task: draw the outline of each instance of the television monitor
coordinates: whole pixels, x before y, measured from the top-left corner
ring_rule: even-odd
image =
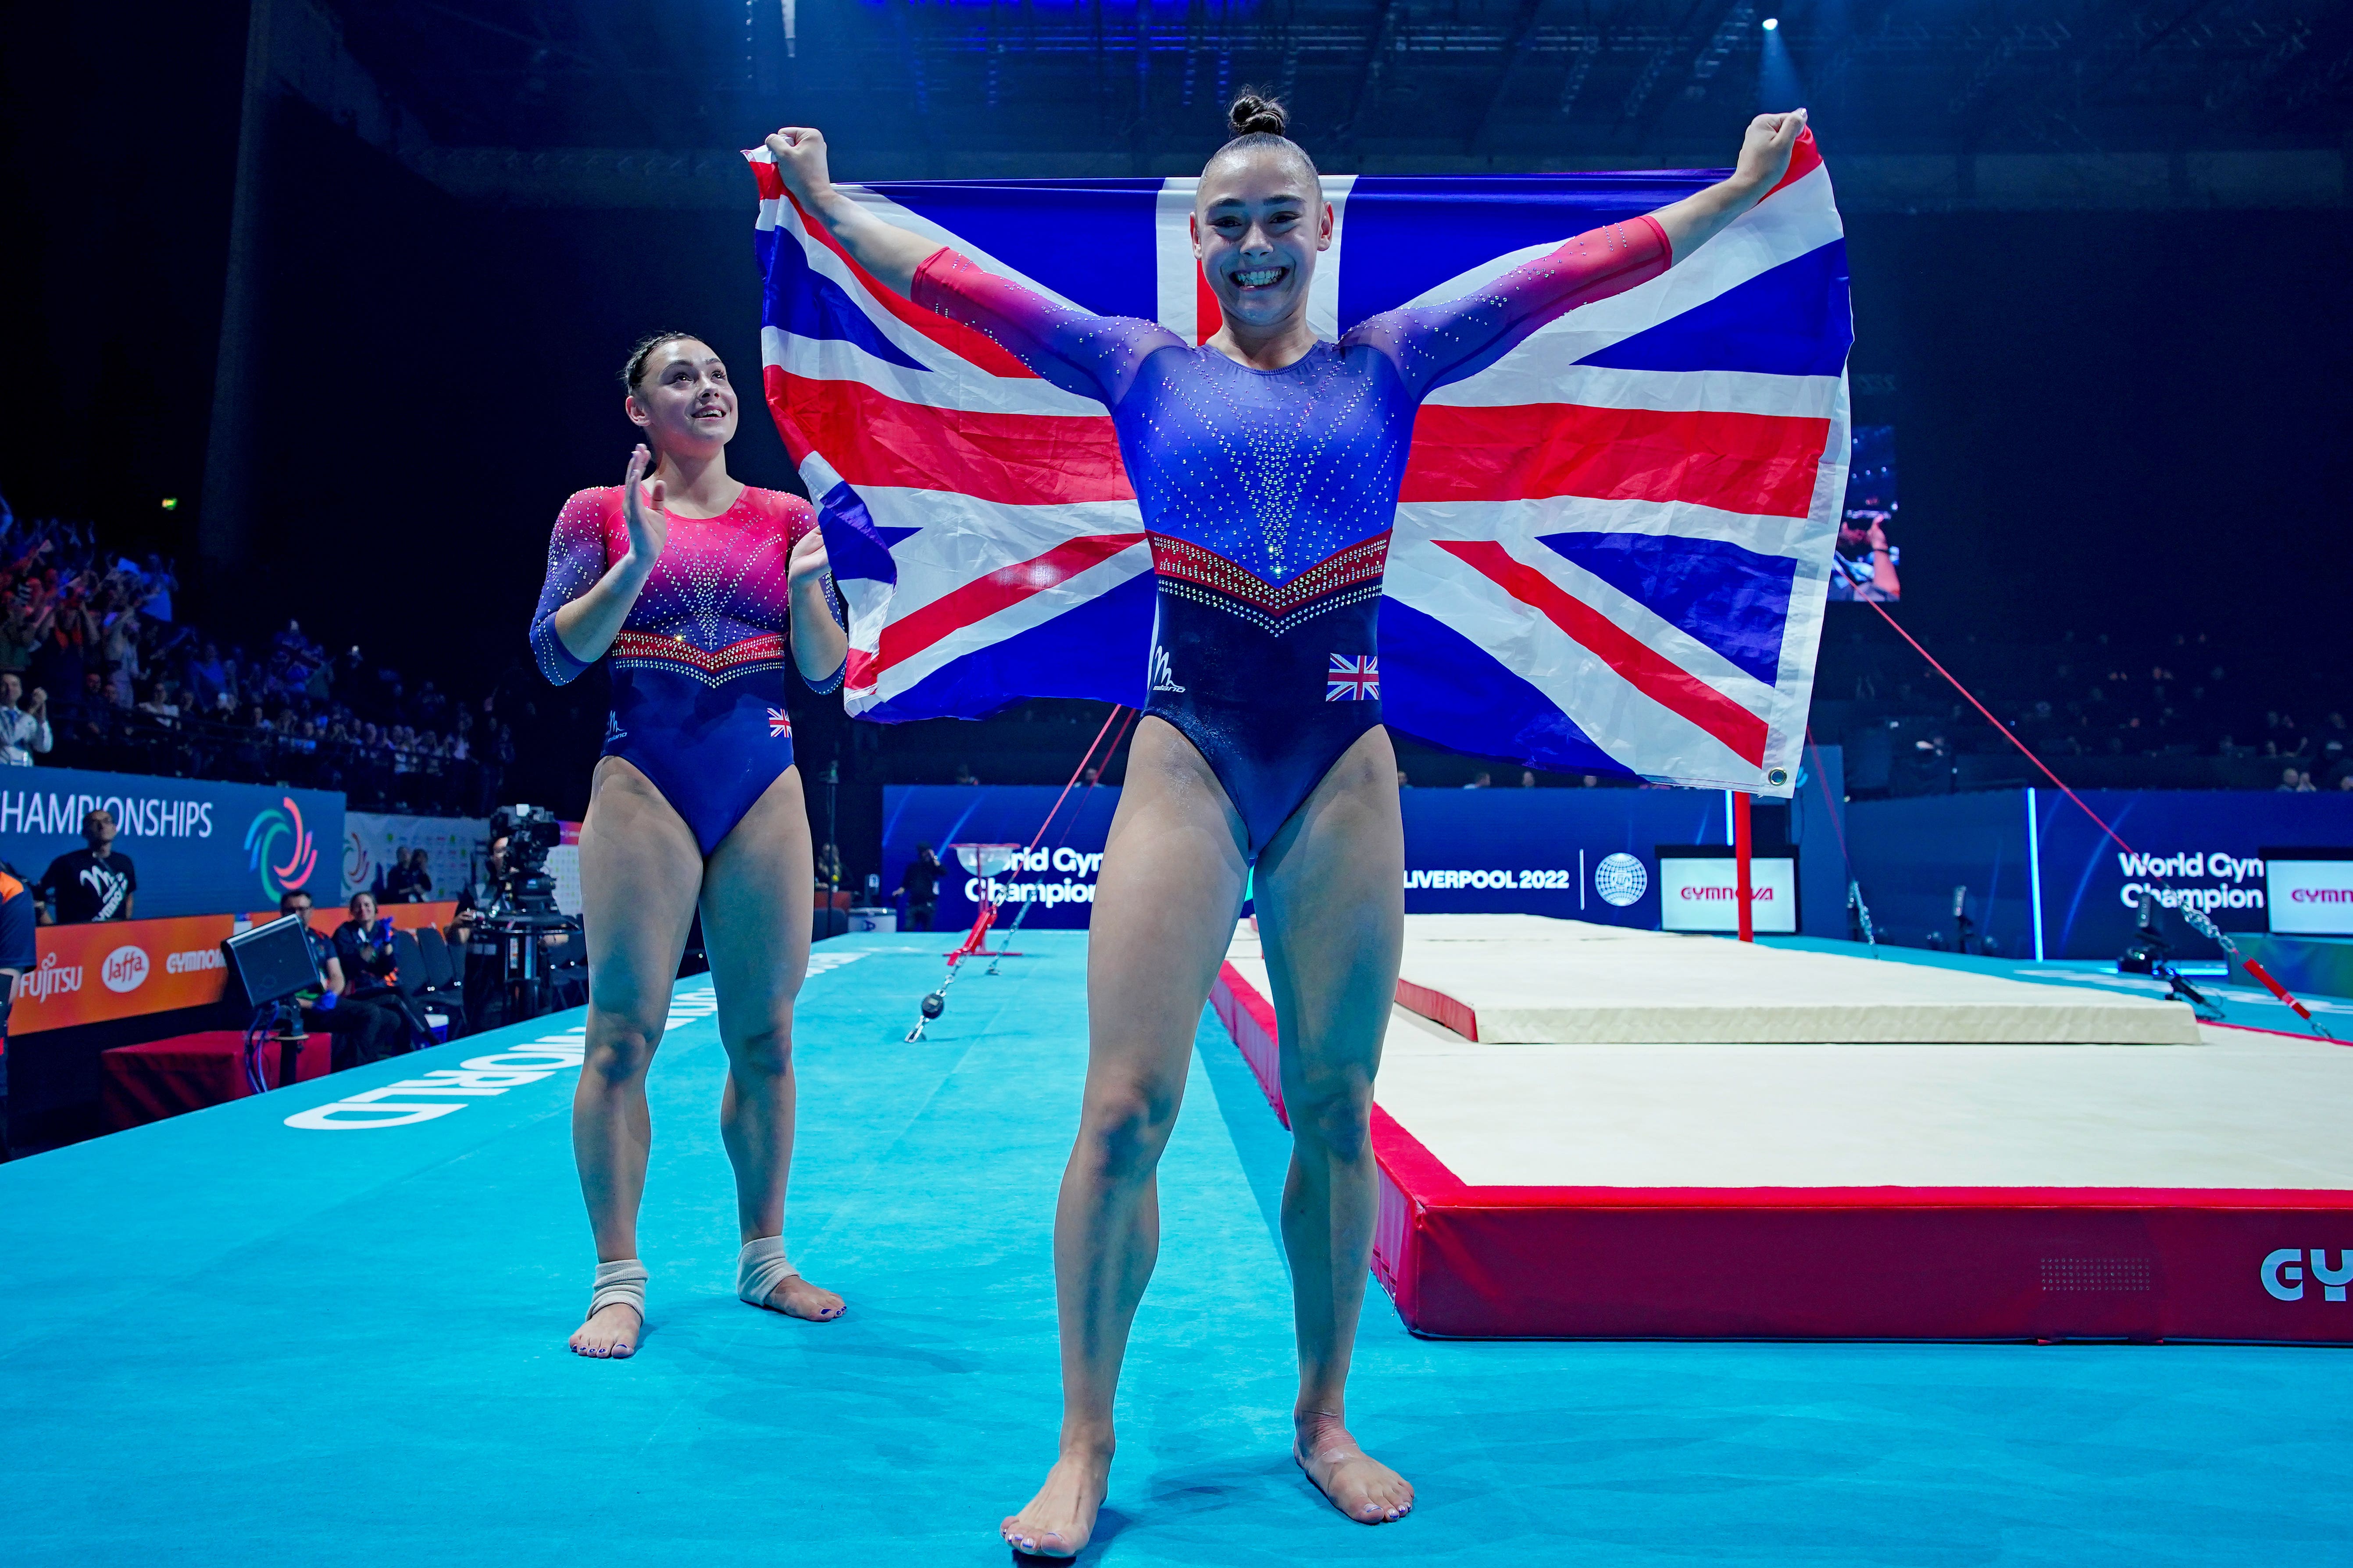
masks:
[[[302,917],[290,914],[231,936],[221,944],[231,973],[241,987],[248,1005],[261,1006],[322,984]]]

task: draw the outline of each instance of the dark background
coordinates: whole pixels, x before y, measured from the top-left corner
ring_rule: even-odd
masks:
[[[535,208],[450,195],[295,93],[270,101],[259,247],[252,510],[234,563],[204,565],[202,498],[245,68],[243,7],[43,8],[14,17],[4,85],[12,329],[0,402],[0,490],[18,511],[96,519],[110,542],[175,553],[188,580],[184,616],[247,637],[293,614],[311,631],[475,695],[497,685],[530,711],[517,789],[577,806],[602,706],[595,677],[555,693],[524,662],[523,637],[554,511],[574,488],[617,481],[630,441],[614,373],[632,339],[660,327],[695,331],[721,349],[748,395],[731,468],[754,484],[797,487],[780,442],[758,405],[751,182],[738,208]],[[2234,658],[2333,681],[2346,668],[2353,448],[2344,387],[2353,368],[2352,217],[2344,205],[2298,210],[1850,212],[1858,420],[1898,427],[1905,624],[1965,666],[1968,643],[2204,631]],[[1080,60],[1097,93],[1042,119],[976,76],[867,80],[776,64],[775,41],[710,93],[695,92],[691,48],[640,44],[617,5],[619,57],[670,55],[598,123],[598,71],[512,65],[460,27],[440,58],[402,42],[422,7],[343,7],[349,44],[440,138],[748,146],[793,102],[831,109],[839,169],[906,173],[968,123],[1008,167],[1066,174],[1103,115],[1103,62]],[[1485,137],[1489,167],[1727,160],[1748,99],[1725,92],[1651,119],[1556,120]],[[1871,72],[1853,65],[1815,121],[1835,176],[1843,149],[1976,146],[1960,100],[1870,94]],[[1096,173],[1183,164],[1215,144],[1219,115],[1204,79],[1188,107],[1145,97]],[[2347,146],[2335,85],[2257,136],[2239,109],[2191,110],[2189,133],[2232,144]],[[1331,167],[1412,167],[1417,109],[1375,144],[1361,82],[1329,134]],[[548,71],[538,110],[526,85],[491,101],[463,84],[494,68]],[[944,8],[859,4],[840,26],[929,26]],[[1865,608],[1833,607],[1830,645],[1888,639]],[[812,712],[805,752],[842,745],[843,727]],[[2002,133],[2028,151],[2063,145],[2013,115]],[[1551,92],[1506,68],[1498,103]],[[2317,6],[2320,42],[2342,41],[2343,6]],[[593,7],[550,7],[555,27],[594,21]],[[1319,77],[1293,86],[1303,100],[1338,89]],[[1754,49],[1724,68],[1755,80]]]

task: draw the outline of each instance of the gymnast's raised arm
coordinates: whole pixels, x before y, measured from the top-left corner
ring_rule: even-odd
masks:
[[[1799,109],[1786,112],[1759,114],[1751,121],[1731,176],[1650,215],[1662,229],[1671,247],[1672,264],[1678,264],[1761,200],[1787,173],[1797,141],[1806,127],[1807,110]]]
[[[878,217],[841,194],[830,180],[825,139],[815,128],[785,127],[765,139],[786,188],[804,211],[819,221],[859,265],[886,286],[903,296],[911,294],[915,270],[941,246]]]

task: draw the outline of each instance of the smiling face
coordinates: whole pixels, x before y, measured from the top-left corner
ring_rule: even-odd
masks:
[[[657,451],[706,458],[716,454],[735,434],[738,416],[737,395],[718,355],[707,345],[693,338],[678,338],[658,344],[648,356],[642,375],[626,402],[627,416],[646,431],[648,443]]]
[[[1262,146],[1213,159],[1199,182],[1193,224],[1196,254],[1228,321],[1261,330],[1282,325],[1304,312],[1316,255],[1331,244],[1333,216],[1313,171],[1302,158],[1278,146]]]

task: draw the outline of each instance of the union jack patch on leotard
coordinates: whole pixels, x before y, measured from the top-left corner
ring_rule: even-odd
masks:
[[[789,739],[792,730],[791,721],[786,710],[771,706],[767,710],[769,731],[772,738],[785,737]]]
[[[1327,676],[1326,701],[1377,700],[1380,697],[1377,655],[1350,656],[1332,654]]]

